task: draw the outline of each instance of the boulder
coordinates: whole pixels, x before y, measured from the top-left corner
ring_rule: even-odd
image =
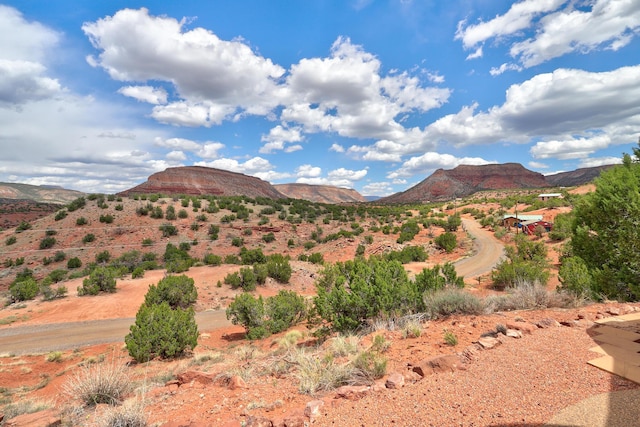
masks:
[[[307,403],[304,410],[304,415],[312,421],[321,415],[321,411],[325,403],[323,400],[314,400]]]
[[[62,421],[57,411],[49,409],[28,414],[20,415],[5,421],[3,425],[7,427],[55,427],[62,426]]]
[[[538,327],[539,328],[544,329],[554,327],[559,327],[560,325],[561,324],[554,319],[550,318],[544,318],[539,321],[535,323]]]
[[[484,336],[486,337],[481,337],[477,342],[482,348],[486,350],[494,348],[502,343],[496,338],[488,336]]]
[[[517,330],[523,333],[524,334],[530,334],[534,332],[537,328],[537,326],[533,324],[526,322],[507,322],[505,326],[507,327],[507,329]]]
[[[403,387],[405,383],[405,379],[403,375],[401,373],[395,372],[389,375],[385,383],[385,387],[389,389],[399,389]]]
[[[443,372],[451,372],[459,369],[462,364],[461,358],[456,354],[451,354],[447,355],[442,355],[427,359],[424,360],[412,366],[411,370],[423,377],[434,373]]]
[[[340,398],[350,400],[358,400],[366,396],[369,391],[370,391],[370,387],[366,386],[343,386],[335,390],[335,398]]]

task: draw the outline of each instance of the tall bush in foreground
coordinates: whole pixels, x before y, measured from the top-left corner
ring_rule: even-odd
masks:
[[[136,316],[136,321],[130,328],[130,332],[125,338],[125,343],[130,356],[140,363],[148,361],[156,357],[165,358],[178,358],[188,350],[192,350],[197,346],[198,329],[195,319],[195,314],[192,308],[184,309],[178,308],[174,309],[165,301],[160,304],[142,304]]]

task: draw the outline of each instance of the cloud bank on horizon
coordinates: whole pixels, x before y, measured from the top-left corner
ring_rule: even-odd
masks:
[[[458,0],[450,2],[418,2],[413,0],[300,2],[296,4],[242,0],[225,5],[160,0],[141,8],[112,7],[73,0],[63,0],[54,4],[25,6],[20,1],[6,1],[0,9],[0,181],[58,185],[82,191],[114,193],[141,183],[151,174],[172,166],[201,165],[244,173],[275,183],[295,182],[350,187],[366,195],[388,195],[408,188],[440,168],[516,161],[533,170],[546,173],[619,162],[622,152],[630,152],[640,133],[640,2],[633,0]]]

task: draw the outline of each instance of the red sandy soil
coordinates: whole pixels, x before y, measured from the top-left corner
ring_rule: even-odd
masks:
[[[277,421],[292,415],[300,415],[309,401],[321,398],[325,403],[314,425],[357,426],[381,425],[440,426],[541,425],[559,410],[589,396],[602,392],[638,387],[632,383],[587,365],[586,361],[598,357],[588,349],[595,345],[589,334],[593,320],[619,310],[621,314],[640,309],[640,305],[593,304],[582,308],[511,312],[477,316],[457,316],[423,323],[420,337],[405,338],[400,330],[381,330],[357,337],[361,351],[371,346],[374,335],[383,335],[390,346],[383,355],[388,358],[387,373],[399,372],[405,375],[407,385],[399,390],[380,388],[360,400],[340,399],[331,391],[310,396],[299,392],[295,371],[269,374],[278,363],[288,359],[295,348],[311,348],[318,343],[304,326],[298,327],[302,335],[293,349],[284,347],[279,341],[285,334],[254,342],[245,341],[243,328],[235,326],[202,331],[194,354],[175,361],[153,361],[147,364],[135,364],[127,354],[122,342],[63,351],[58,361],[46,361],[47,354],[13,356],[10,349],[0,349],[0,389],[4,403],[30,400],[45,401],[53,407],[52,413],[71,419],[70,408],[75,408],[74,424],[81,418],[83,425],[96,425],[105,408],[87,409],[78,419],[78,403],[65,392],[65,385],[84,365],[105,364],[113,360],[124,365],[136,391],[130,398],[142,400],[150,425],[194,426],[217,425],[245,425],[253,417],[264,417]],[[23,307],[0,309],[0,320],[13,316],[17,320],[0,328],[74,321],[134,317],[150,284],[156,283],[164,276],[164,271],[149,271],[142,279],[118,281],[118,293],[93,297],[76,297],[76,290],[82,279],[67,282],[69,297],[51,302],[30,301]],[[498,325],[519,322],[532,324],[545,317],[573,325],[536,330],[520,339],[504,338],[502,345],[492,350],[479,351],[462,370],[428,376],[418,382],[407,366],[437,355],[460,353]],[[226,307],[237,292],[215,284],[240,266],[225,265],[218,267],[194,267],[185,274],[195,279],[199,295],[197,310]],[[318,267],[311,264],[293,261],[294,274],[290,286],[269,282],[257,292],[268,297],[283,288],[313,296]],[[227,378],[235,375],[243,378],[245,385],[234,389],[221,383],[202,384],[198,380],[178,386],[167,383],[178,374],[191,371],[205,372]],[[352,259],[359,241],[342,239],[322,247],[325,260],[332,262]],[[429,265],[457,259],[468,254],[472,246],[461,231],[462,246],[454,254],[430,253]],[[482,296],[492,293],[489,278],[467,281],[470,291]],[[367,249],[369,254],[394,246],[394,242],[378,242]],[[444,343],[444,331],[453,332],[459,341],[454,347]],[[423,229],[412,244],[424,244],[433,238]],[[298,226],[299,233],[310,233],[316,226]],[[540,212],[551,217],[563,209]],[[283,250],[283,246],[269,246],[269,252]],[[552,263],[557,263],[555,251],[549,250]],[[549,287],[558,286],[555,277]],[[418,265],[407,268],[413,272]]]

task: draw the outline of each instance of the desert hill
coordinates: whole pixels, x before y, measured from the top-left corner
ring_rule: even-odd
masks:
[[[545,176],[545,180],[550,187],[570,187],[582,185],[591,182],[600,175],[600,173],[616,165],[606,165],[587,168],[583,168],[568,172],[564,172]]]
[[[548,186],[543,175],[529,170],[517,163],[507,163],[505,164],[496,164],[475,166],[469,165],[462,165],[450,170],[439,169],[426,179],[408,190],[380,199],[378,203],[420,203],[430,201],[443,201],[470,195],[478,191],[485,190],[527,188],[539,188]]]
[[[275,189],[290,198],[307,200],[312,202],[333,204],[360,202],[366,202],[366,199],[355,190],[326,185],[313,185],[298,183],[291,183],[289,184],[282,184],[274,185]]]
[[[197,166],[180,167],[168,168],[164,171],[152,174],[147,181],[137,186],[119,193],[120,197],[138,194],[197,195],[205,195],[263,197],[274,199],[284,198],[285,196],[276,190],[271,184],[258,178],[249,176],[243,174],[219,169]]]
[[[43,203],[66,204],[85,194],[74,190],[69,190],[55,186],[39,186],[17,183],[0,183],[0,199],[27,200]]]

